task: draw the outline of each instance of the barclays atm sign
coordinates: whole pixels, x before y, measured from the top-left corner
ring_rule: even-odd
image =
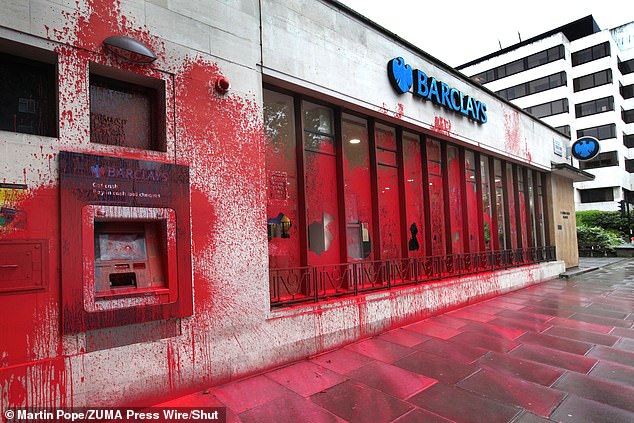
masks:
[[[411,90],[413,95],[422,99],[429,100],[438,105],[461,114],[470,119],[482,124],[488,121],[486,104],[473,98],[450,86],[445,83],[428,76],[426,73],[418,69],[412,69],[410,65],[406,64],[403,58],[398,57],[389,61],[387,66],[388,76],[395,90],[402,94]]]

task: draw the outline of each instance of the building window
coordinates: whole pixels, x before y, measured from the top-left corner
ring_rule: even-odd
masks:
[[[620,72],[624,75],[634,72],[634,59],[629,59],[631,60],[623,61],[624,62],[619,61],[618,65]]]
[[[149,150],[166,151],[165,131],[164,81],[135,75],[135,79],[147,85],[107,77],[100,74],[90,73],[90,112],[91,142],[95,143]]]
[[[576,66],[605,57],[610,55],[610,47],[609,42],[604,42],[604,43],[590,47],[584,49],[576,52],[572,53],[572,67]]]
[[[564,49],[563,45],[559,45],[518,60],[497,67],[480,73],[470,77],[477,82],[483,84],[531,69],[564,58]]]
[[[0,130],[52,137],[56,137],[58,133],[57,112],[56,56],[52,53],[46,52],[40,54],[51,62],[38,61],[0,52]],[[26,48],[27,53],[32,49]]]
[[[618,166],[618,153],[615,151],[609,151],[611,152],[600,153],[598,156],[591,160],[579,162],[579,168],[582,170],[600,168],[605,167]]]
[[[509,101],[514,99],[548,90],[554,88],[566,85],[567,81],[565,72],[560,72],[555,74],[547,76],[498,91],[496,93]]]
[[[632,98],[634,97],[634,84],[630,84],[630,85],[620,87],[620,92],[623,99],[627,99]]]
[[[564,98],[550,102],[526,108],[524,110],[537,118],[541,118],[549,116],[568,112],[568,99]]]
[[[634,134],[623,134],[624,145],[628,148],[634,148]]]
[[[614,98],[611,96],[602,98],[593,100],[575,105],[575,114],[577,118],[600,113],[608,111],[614,110]]]
[[[622,119],[626,124],[633,123],[634,121],[634,109],[630,109],[632,110],[622,110]]]
[[[269,244],[269,283],[272,306],[312,301],[403,284],[435,279],[463,272],[455,263],[467,263],[473,272],[523,264],[535,259],[530,253],[519,261],[507,255],[500,259],[492,251],[506,249],[519,239],[520,227],[524,231],[522,248],[530,247],[531,217],[538,214],[538,204],[523,193],[516,196],[515,176],[506,174],[509,168],[525,176],[527,170],[444,141],[433,139],[359,115],[296,94],[280,92],[266,86],[263,91],[267,197],[267,228]],[[440,266],[424,267],[422,263],[445,263]],[[520,177],[517,188],[525,189],[524,178]],[[475,261],[473,253],[486,252]],[[517,232],[509,236],[509,230]]]
[[[562,125],[564,126],[555,127],[554,129],[569,138],[571,138],[571,130],[570,125]]]
[[[625,168],[628,173],[634,173],[634,160],[630,159],[626,159],[625,162]]]
[[[612,138],[616,137],[616,124],[608,124],[605,125],[583,129],[577,131],[577,138],[584,136],[591,136],[600,140]]]
[[[608,84],[612,82],[612,73],[610,69],[605,70],[601,71],[587,75],[576,78],[573,81],[573,86],[574,92],[582,91],[603,85]]]
[[[613,187],[609,187],[605,188],[599,188],[593,189],[579,190],[580,195],[581,203],[586,203],[605,202],[614,200]]]

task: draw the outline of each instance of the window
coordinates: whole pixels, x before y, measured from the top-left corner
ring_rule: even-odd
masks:
[[[628,148],[634,148],[634,134],[623,134],[624,145]]]
[[[554,129],[561,133],[569,138],[571,138],[571,130],[570,125],[562,125],[564,126],[555,127]]]
[[[615,151],[609,151],[611,152],[599,153],[598,156],[591,160],[579,162],[579,168],[582,170],[600,168],[605,167],[618,166],[618,153]]]
[[[165,130],[164,81],[134,74],[133,78],[143,84],[110,78],[100,74],[90,73],[90,112],[91,142],[101,144],[120,146],[147,150],[166,151]]]
[[[565,71],[551,75],[501,90],[496,92],[499,95],[508,100],[511,100],[528,95],[541,92],[567,84],[566,75]]]
[[[39,52],[48,62],[37,61],[9,54],[0,53],[0,130],[52,137],[56,137],[58,133],[57,117],[56,58],[53,53]],[[31,52],[27,46],[24,51]]]
[[[625,86],[621,86],[620,89],[621,96],[625,99],[633,98],[634,96],[634,84],[632,84]]]
[[[632,110],[622,110],[622,119],[626,124],[633,123],[634,121],[634,109],[630,109]]]
[[[631,60],[623,61],[624,62],[619,61],[618,65],[619,69],[623,75],[625,75],[634,72],[634,59],[629,59]]]
[[[630,159],[626,159],[625,162],[625,168],[628,173],[634,173],[634,160]]]
[[[583,129],[577,131],[577,138],[584,136],[591,136],[596,138],[600,140],[612,138],[616,138],[616,128],[615,124],[609,124],[600,126]]]
[[[563,45],[559,45],[512,62],[480,73],[470,77],[477,82],[483,84],[515,74],[564,58],[564,49]]]
[[[613,188],[611,187],[606,188],[599,188],[593,189],[579,190],[580,195],[581,203],[588,203],[612,201],[614,201]]]
[[[610,55],[610,48],[609,41],[601,44],[597,45],[572,53],[572,67],[585,63],[605,57]]]
[[[530,213],[537,215],[539,204],[529,200],[528,191],[516,194],[517,188],[528,189],[523,175],[519,180],[509,171],[526,175],[527,169],[464,148],[395,126],[299,95],[265,86],[263,90],[265,147],[267,186],[267,226],[269,245],[269,286],[272,306],[314,301],[341,295],[350,295],[406,283],[414,283],[467,272],[490,271],[492,267],[504,267],[523,264],[507,258],[495,259],[490,253],[479,257],[461,255],[515,247],[529,247]],[[139,276],[127,274],[110,282],[111,286],[130,288],[139,284]],[[139,227],[126,230],[135,235],[130,241],[135,245],[142,243]],[[527,245],[518,245],[522,229]],[[455,266],[462,259],[468,268]],[[444,263],[429,267],[424,263]]]
[[[582,103],[575,105],[575,114],[577,118],[595,114],[604,112],[614,110],[614,98],[610,96]]]
[[[526,108],[524,110],[529,113],[538,118],[541,118],[549,116],[568,112],[568,99],[564,98],[550,102]]]
[[[598,86],[604,85],[612,82],[612,73],[610,69],[606,69],[595,73],[579,77],[573,80],[573,86],[574,92],[583,91]]]

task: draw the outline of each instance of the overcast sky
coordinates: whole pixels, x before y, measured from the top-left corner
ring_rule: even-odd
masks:
[[[454,67],[498,50],[500,42],[503,48],[519,42],[518,31],[522,41],[585,16],[592,14],[601,29],[609,29],[634,20],[634,1],[630,0],[465,0],[443,0],[439,1],[411,0],[338,0],[353,9],[422,49],[433,56]]]

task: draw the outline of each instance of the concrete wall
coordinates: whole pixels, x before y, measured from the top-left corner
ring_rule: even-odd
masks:
[[[335,302],[276,311],[270,309],[267,264],[263,138],[261,118],[260,22],[263,28],[264,71],[268,78],[290,81],[384,116],[389,119],[433,131],[435,119],[445,115],[432,106],[410,98],[398,98],[389,86],[385,72],[386,61],[396,56],[407,56],[412,65],[423,68],[468,93],[477,89],[364,26],[322,2],[262,1],[263,19],[258,1],[171,0],[131,1],[91,0],[80,2],[1,0],[0,37],[53,52],[58,56],[59,104],[59,137],[52,138],[0,131],[0,182],[26,184],[25,195],[17,205],[27,216],[25,228],[0,227],[0,240],[44,239],[49,248],[46,287],[41,291],[0,295],[0,412],[7,407],[148,404],[315,354],[440,311],[557,276],[564,269],[561,261],[383,292]],[[62,274],[61,257],[73,246],[63,245],[60,238],[60,193],[57,155],[62,150],[180,164],[190,167],[193,286],[194,313],[191,317],[65,335],[61,334],[62,299],[68,275]],[[90,143],[89,68],[92,63],[129,73],[163,79],[165,86],[167,152],[144,151]],[[451,136],[465,143],[544,169],[549,169],[554,132],[480,91],[476,94],[490,104],[490,122],[482,126],[451,117]],[[145,42],[159,57],[152,65],[131,65],[105,53],[101,41],[111,35],[130,35]],[[222,75],[232,81],[232,90],[225,96],[214,91],[213,84]]]

